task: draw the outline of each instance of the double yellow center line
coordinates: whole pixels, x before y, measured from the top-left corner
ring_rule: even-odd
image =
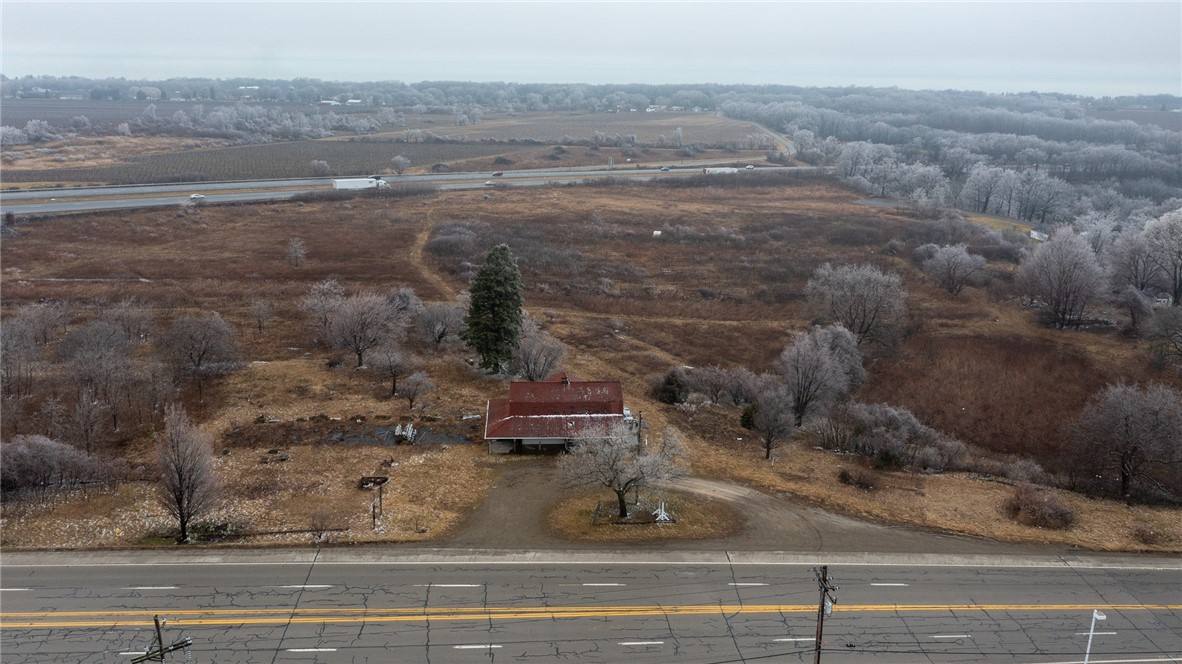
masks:
[[[259,625],[295,623],[379,623],[441,621],[544,620],[585,618],[708,615],[808,614],[816,612],[816,605],[780,605],[776,604],[726,605],[668,605],[541,607],[471,607],[400,608],[248,609],[53,611],[0,613],[0,629],[89,628],[107,628],[117,626],[141,626],[155,615],[166,617],[172,625],[200,626]],[[1039,612],[1049,613],[1100,610],[1109,611],[1182,611],[1182,604],[1112,604],[1108,605],[1058,604],[945,604],[899,605],[883,604],[879,605],[837,605],[833,611],[844,613],[892,613]]]

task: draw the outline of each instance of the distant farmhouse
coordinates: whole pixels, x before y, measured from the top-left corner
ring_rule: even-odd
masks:
[[[526,450],[563,449],[581,439],[594,437],[608,426],[618,422],[634,423],[631,413],[624,407],[621,384],[617,381],[589,381],[561,373],[542,381],[510,381],[508,399],[489,399],[485,423],[485,436],[490,453],[507,453]]]

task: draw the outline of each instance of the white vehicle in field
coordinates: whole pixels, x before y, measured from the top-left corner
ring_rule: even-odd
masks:
[[[389,184],[383,180],[376,178],[350,178],[346,179],[333,179],[333,189],[340,190],[379,189],[384,189],[389,188]]]

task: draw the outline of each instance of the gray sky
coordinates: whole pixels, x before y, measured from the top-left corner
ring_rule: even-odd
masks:
[[[1096,95],[1163,93],[1182,95],[1182,1],[1150,2],[349,2],[30,2],[1,0],[2,36],[0,71],[11,77],[34,74],[158,79],[176,76],[210,77],[315,78],[330,80],[457,80],[568,83],[761,83],[802,85],[861,85],[1012,92],[1036,90]]]

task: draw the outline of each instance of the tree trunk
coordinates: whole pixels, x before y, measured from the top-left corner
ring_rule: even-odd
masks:
[[[363,351],[356,351],[357,363],[355,367],[360,368],[364,366],[363,357]]]
[[[617,495],[619,512],[618,518],[622,520],[628,517],[627,505],[625,496],[627,491],[627,488],[621,490],[617,488],[615,491]]]

